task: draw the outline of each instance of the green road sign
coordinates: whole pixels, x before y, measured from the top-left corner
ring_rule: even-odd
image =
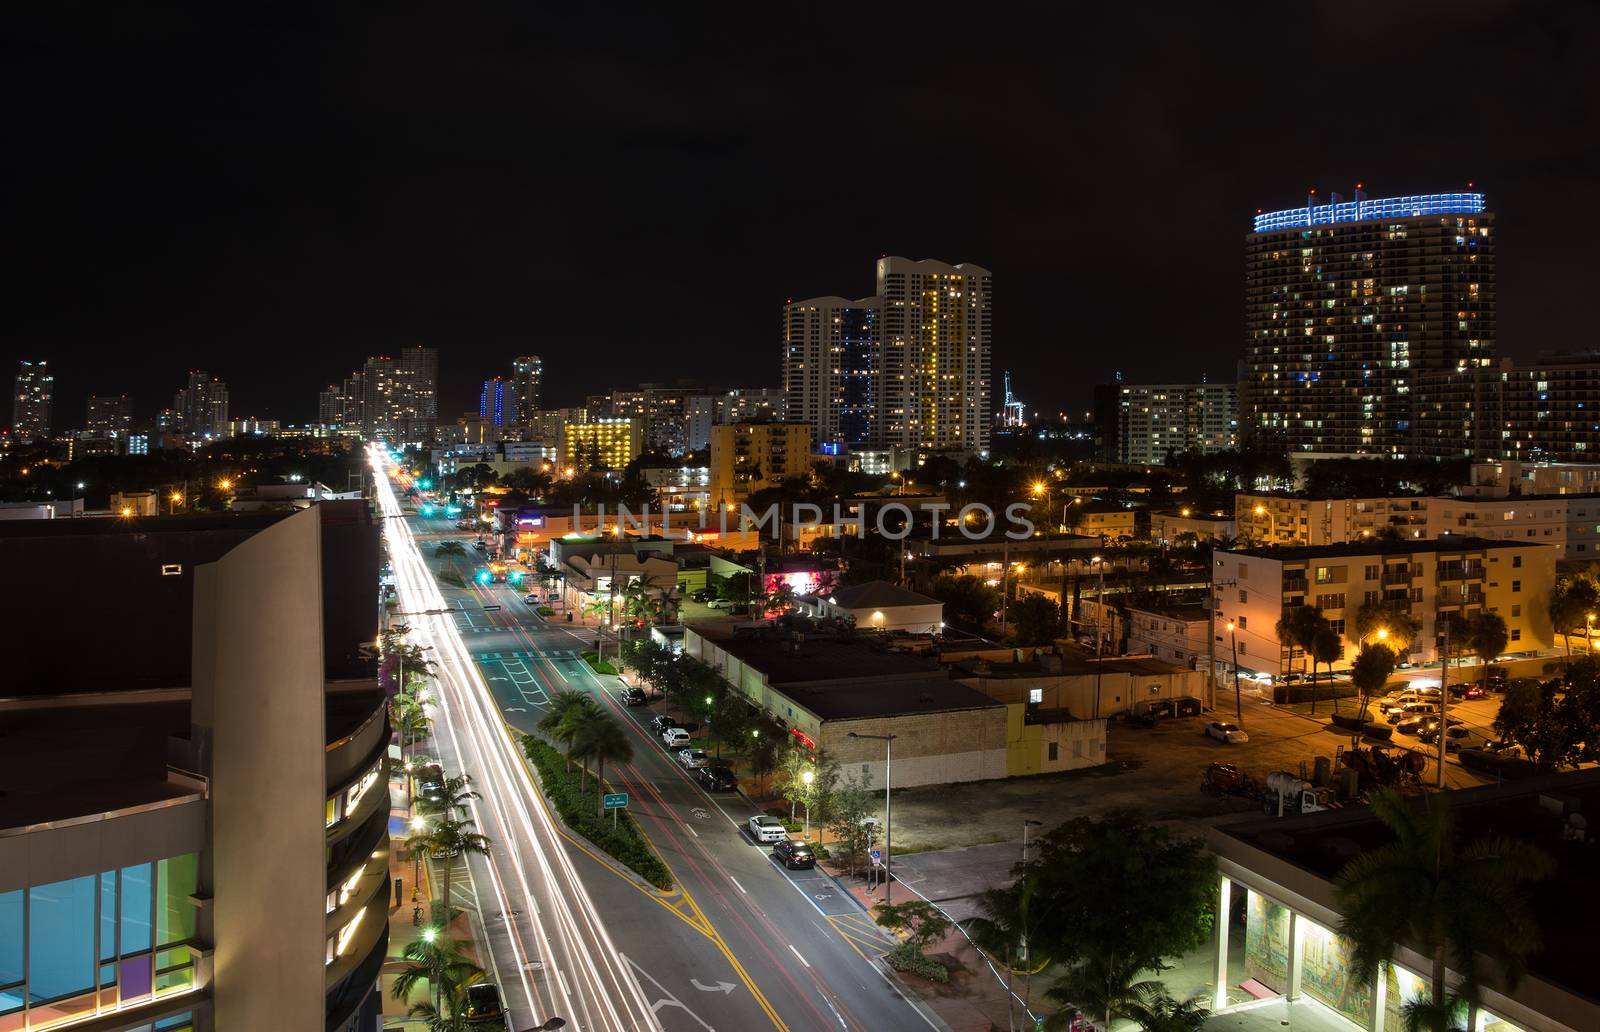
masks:
[[[610,810],[627,808],[628,804],[629,798],[627,793],[607,793],[604,797],[603,804],[605,809]]]

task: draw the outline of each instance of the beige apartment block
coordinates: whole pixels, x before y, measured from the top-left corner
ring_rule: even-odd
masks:
[[[1229,662],[1236,641],[1240,668],[1274,675],[1302,670],[1303,652],[1279,640],[1275,625],[1286,612],[1299,605],[1312,605],[1331,621],[1343,640],[1343,653],[1334,668],[1347,670],[1360,646],[1355,627],[1357,610],[1369,600],[1402,606],[1421,623],[1421,632],[1402,656],[1403,662],[1424,663],[1439,659],[1437,640],[1447,617],[1467,618],[1481,610],[1495,611],[1506,620],[1509,639],[1507,655],[1531,654],[1550,649],[1554,643],[1547,605],[1554,585],[1557,550],[1545,544],[1448,537],[1436,540],[1353,543],[1300,547],[1251,548],[1214,553],[1211,575],[1215,605],[1214,640],[1219,661]]]
[[[1356,541],[1379,536],[1383,531],[1392,529],[1401,536],[1412,539],[1426,537],[1430,498],[1422,496],[1330,499],[1316,499],[1305,496],[1268,493],[1239,493],[1235,499],[1235,522],[1238,541],[1266,546],[1287,545],[1316,546]]]

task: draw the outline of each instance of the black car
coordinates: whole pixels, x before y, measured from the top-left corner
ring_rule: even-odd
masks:
[[[737,780],[731,768],[723,766],[706,766],[695,771],[695,775],[701,786],[710,791],[733,791],[737,786]]]
[[[645,705],[648,700],[646,695],[642,689],[635,687],[628,687],[622,693],[622,698],[626,705],[631,707]]]
[[[773,855],[784,867],[792,869],[815,868],[815,858],[809,844],[799,841],[786,839],[773,844]]]
[[[693,601],[703,603],[717,597],[716,591],[711,588],[701,588],[692,593],[690,597]]]
[[[442,768],[437,763],[427,763],[417,769],[415,775],[416,799],[420,807],[427,808],[440,802],[442,798],[444,775]]]
[[[470,1029],[507,1029],[507,1018],[502,1004],[498,988],[493,982],[480,982],[467,987],[464,1014]]]
[[[676,721],[671,717],[664,714],[657,714],[650,720],[649,725],[653,733],[659,736],[663,732],[667,729],[676,725]]]

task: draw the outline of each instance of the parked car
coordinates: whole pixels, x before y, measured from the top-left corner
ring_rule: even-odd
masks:
[[[442,767],[436,763],[426,763],[415,771],[416,795],[419,806],[426,808],[442,800],[444,773]]]
[[[643,690],[637,687],[627,687],[622,693],[622,698],[626,706],[632,707],[644,705],[648,702],[648,698]]]
[[[660,736],[664,745],[671,749],[679,748],[686,745],[689,740],[689,733],[682,728],[673,726],[663,731]]]
[[[467,987],[463,1016],[466,1020],[468,1027],[474,1030],[487,1029],[504,1029],[508,1028],[506,1015],[497,985],[491,982],[479,982]]]
[[[690,597],[693,601],[703,603],[707,602],[716,597],[716,590],[705,586],[691,593]]]
[[[787,869],[806,869],[815,867],[815,856],[810,846],[806,843],[785,838],[773,845],[773,856]]]
[[[475,550],[482,551],[487,551],[487,544],[481,540],[472,542],[472,546]]]
[[[1475,699],[1485,697],[1486,689],[1483,684],[1476,682],[1465,682],[1451,685],[1449,689],[1452,698],[1463,699]]]
[[[710,765],[714,761],[703,750],[690,748],[685,748],[678,751],[677,756],[678,762],[687,769],[696,769]]]
[[[669,728],[676,726],[676,721],[671,717],[664,714],[657,714],[651,718],[649,725],[653,733],[655,733],[659,736]]]
[[[1206,725],[1205,734],[1226,743],[1243,743],[1248,742],[1248,734],[1236,724],[1219,721],[1214,721]]]
[[[1471,737],[1471,731],[1463,726],[1452,726],[1447,729],[1445,745],[1447,751],[1457,751],[1464,746]],[[1424,731],[1420,738],[1424,744],[1433,745],[1437,743],[1440,731],[1436,727]]]
[[[748,818],[747,825],[747,831],[754,840],[759,843],[775,843],[787,839],[787,834],[782,822],[777,818],[763,814]]]
[[[1419,736],[1431,727],[1429,718],[1420,716],[1400,720],[1395,725],[1395,731],[1400,734],[1415,736]]]
[[[731,768],[723,766],[707,766],[699,768],[695,773],[696,778],[702,787],[710,791],[731,791],[737,787],[737,780]]]
[[[1385,716],[1386,722],[1392,725],[1397,725],[1407,720],[1429,716],[1437,716],[1438,708],[1431,703],[1419,702],[1413,702],[1394,707],[1390,707]]]
[[[733,604],[731,600],[724,598],[714,598],[707,601],[707,607],[714,610],[724,610],[731,609]]]
[[[523,601],[528,605],[532,606],[541,604],[541,600],[538,595],[530,593],[523,597]]]

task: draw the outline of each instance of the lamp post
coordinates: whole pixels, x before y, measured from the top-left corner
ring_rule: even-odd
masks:
[[[882,741],[885,745],[885,825],[883,845],[883,864],[885,872],[885,905],[892,904],[891,836],[892,830],[891,803],[891,784],[892,742],[898,736],[892,735],[877,735],[849,732],[848,737],[853,739]]]
[[[1023,823],[1022,856],[1022,862],[1025,866],[1028,860],[1029,832],[1031,828],[1042,827],[1042,821],[1030,819],[1025,819]]]
[[[1586,615],[1586,635],[1585,648],[1586,654],[1592,653],[1592,637],[1594,625],[1597,613],[1591,612]]]
[[[414,922],[420,913],[420,849],[413,849],[413,889],[412,898],[414,906]],[[426,820],[420,816],[414,816],[410,819],[409,826],[414,835],[422,833],[426,827]]]
[[[1236,698],[1236,720],[1242,724],[1242,703],[1240,686],[1236,628],[1236,622],[1229,620],[1226,626],[1231,639],[1233,674]]]

